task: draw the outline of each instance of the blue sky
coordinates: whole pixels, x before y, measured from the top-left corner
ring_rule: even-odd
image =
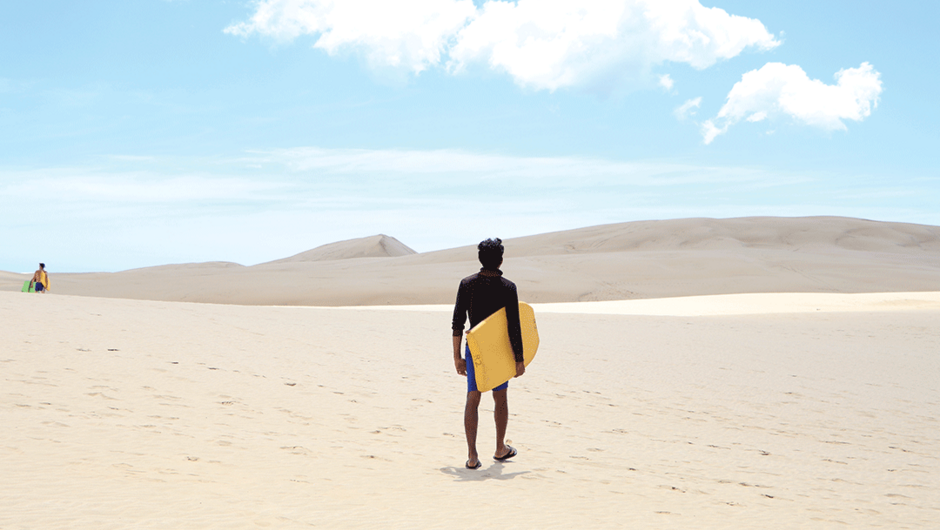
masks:
[[[52,271],[111,271],[157,264],[217,260],[251,264],[276,259],[341,239],[386,233],[421,251],[454,247],[492,236],[511,237],[612,222],[689,217],[838,215],[940,225],[936,86],[940,85],[933,55],[940,45],[931,24],[940,16],[938,3],[676,1],[657,13],[646,0],[565,2],[436,0],[389,2],[346,0],[335,10],[317,0],[100,1],[8,2],[0,16],[0,262],[0,270],[28,271],[44,260]]]

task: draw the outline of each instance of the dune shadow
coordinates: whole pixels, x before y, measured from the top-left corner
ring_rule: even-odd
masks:
[[[495,480],[510,480],[520,475],[529,473],[529,471],[524,471],[508,473],[504,473],[505,464],[500,462],[492,463],[489,467],[472,470],[462,467],[453,467],[451,466],[440,468],[441,472],[454,478],[458,482],[478,481]]]

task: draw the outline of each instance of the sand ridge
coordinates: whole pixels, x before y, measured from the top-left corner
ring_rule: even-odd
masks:
[[[503,269],[532,303],[549,303],[645,299],[697,295],[788,292],[845,293],[935,291],[940,283],[940,227],[833,217],[781,218],[756,217],[735,219],[687,219],[622,223],[509,239]],[[246,267],[228,263],[159,266],[116,273],[61,274],[50,266],[55,293],[118,298],[255,305],[297,305],[328,306],[452,304],[458,280],[478,269],[475,246],[415,254],[402,243],[383,235],[327,245],[287,259]],[[0,278],[0,290],[18,291],[23,283],[14,275]]]
[[[418,253],[394,238],[383,234],[375,236],[360,238],[323,245],[314,249],[280,260],[276,260],[268,263],[289,263],[338,260],[361,258],[377,258],[406,256]]]
[[[766,315],[792,313],[875,312],[921,310],[940,310],[940,292],[913,292],[909,293],[859,293],[845,294],[823,293],[754,293],[731,295],[715,295],[633,300],[564,303],[548,303],[532,304],[538,313],[629,315],[648,316],[681,316]],[[448,304],[402,306],[341,306],[334,309],[363,310],[453,312],[453,306]]]

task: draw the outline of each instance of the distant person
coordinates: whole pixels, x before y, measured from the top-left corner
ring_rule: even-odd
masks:
[[[466,359],[462,358],[460,351],[465,322],[468,316],[471,328],[492,314],[505,307],[507,316],[509,337],[515,359],[516,377],[522,376],[525,372],[517,290],[514,283],[502,277],[501,267],[504,249],[501,239],[486,239],[478,245],[478,257],[482,266],[481,271],[462,280],[458,290],[452,324],[454,361],[457,373],[467,377],[468,390],[464,418],[469,457],[466,463],[467,469],[476,469],[482,466],[476,448],[476,442],[478,422],[478,408],[481,398],[481,392],[477,390],[472,358],[469,346],[465,349]],[[508,382],[493,389],[492,394],[495,402],[496,444],[494,459],[504,461],[517,455],[516,449],[504,443],[509,414],[507,396]]]
[[[30,289],[35,285],[35,292],[47,293],[49,286],[49,280],[46,272],[44,263],[40,263],[39,268],[34,274],[30,282]]]

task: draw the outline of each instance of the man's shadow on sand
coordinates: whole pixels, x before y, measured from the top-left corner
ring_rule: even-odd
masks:
[[[447,467],[440,468],[440,472],[454,477],[455,481],[462,482],[494,480],[510,480],[520,475],[529,473],[529,471],[525,471],[510,473],[504,473],[505,465],[500,462],[495,462],[486,468],[482,468],[472,470],[467,468]]]

